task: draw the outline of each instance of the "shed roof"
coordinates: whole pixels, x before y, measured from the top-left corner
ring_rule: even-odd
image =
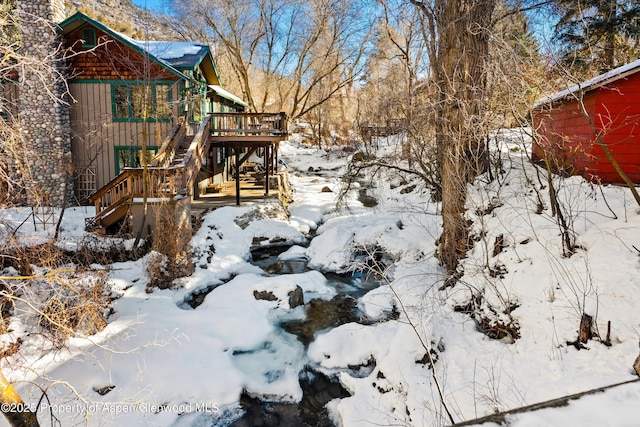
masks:
[[[219,96],[235,103],[243,106],[248,108],[248,104],[241,99],[235,95],[227,91],[218,85],[209,85],[209,87],[213,92]]]
[[[627,77],[640,71],[640,58],[638,60],[617,68],[588,80],[572,86],[564,90],[543,98],[531,107],[532,111],[546,105],[564,99],[577,92],[581,92],[585,93],[616,81]]]

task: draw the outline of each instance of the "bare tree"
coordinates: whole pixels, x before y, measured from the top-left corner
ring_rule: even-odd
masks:
[[[18,16],[15,10],[15,2],[0,4],[0,110],[3,114],[0,121],[0,208],[17,204],[30,203],[32,207],[47,201],[42,198],[42,177],[37,177],[31,166],[37,162],[46,162],[30,143],[22,132],[17,101],[30,88],[23,82],[25,74],[30,76],[31,87],[40,86],[46,96],[40,101],[57,107],[68,103],[67,76],[61,65],[77,54],[58,45],[43,57],[20,47],[21,42],[18,30]],[[34,248],[25,248],[14,239],[17,229],[10,230],[8,235],[3,235],[0,247],[0,270],[9,265],[16,268],[14,275],[10,270],[4,270],[7,275],[0,277],[0,316],[7,316],[7,306],[18,300],[24,305],[28,316],[38,316],[37,327],[42,327],[53,342],[63,342],[80,325],[86,326],[90,323],[86,316],[94,314],[98,329],[104,327],[103,310],[104,306],[92,299],[92,295],[99,299],[105,296],[106,280],[89,280],[89,284],[80,284],[81,278],[87,278],[91,274],[60,273],[57,269],[63,262],[62,252],[54,244],[64,212],[64,208],[70,201],[65,193],[56,233],[53,240]],[[23,402],[12,385],[0,371],[0,409],[11,425],[38,426],[38,421],[32,410],[38,405]],[[62,180],[69,186],[77,172],[67,167]],[[36,263],[50,272],[42,276],[34,275],[31,264]],[[26,14],[20,17],[22,25],[33,25],[37,18]],[[50,291],[49,295],[36,294],[40,284],[47,284]],[[55,25],[40,19],[37,23],[46,25],[45,32],[49,29],[55,35]],[[54,85],[65,90],[57,91],[51,89]],[[85,332],[89,335],[95,333],[96,329]]]
[[[367,62],[364,79],[365,83],[360,98],[363,102],[363,121],[385,127],[387,119],[402,119],[404,131],[416,126],[428,125],[427,121],[413,118],[423,117],[424,103],[417,108],[418,100],[423,94],[424,82],[428,69],[425,40],[421,31],[419,16],[415,11],[413,6],[404,2],[390,1],[381,3],[381,15],[375,31],[375,44]]]
[[[436,115],[436,140],[442,185],[442,204],[443,232],[439,240],[439,259],[449,273],[455,273],[458,261],[466,253],[468,242],[468,225],[464,217],[466,197],[466,185],[478,174],[484,171],[487,165],[487,149],[484,140],[484,119],[487,84],[487,64],[489,57],[489,37],[496,0],[443,0],[430,3],[419,0],[410,0],[422,15],[426,33],[431,36],[430,54],[432,75],[439,94]]]
[[[291,0],[280,2],[273,0],[243,0],[231,3],[221,0],[208,1],[200,0],[195,1],[175,0],[172,5],[181,20],[179,31],[184,34],[194,35],[213,40],[220,56],[221,49],[227,55],[244,97],[253,111],[276,110],[286,111],[292,119],[300,117],[339,94],[342,89],[350,86],[361,69],[371,27],[360,3],[349,0],[328,1],[324,0],[311,1]]]

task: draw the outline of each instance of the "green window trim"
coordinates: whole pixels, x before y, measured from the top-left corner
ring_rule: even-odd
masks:
[[[145,84],[138,81],[119,81],[111,83],[112,115],[114,122],[143,122],[145,114],[147,115],[147,122],[168,122],[172,120],[173,114],[173,110],[171,106],[172,100],[172,92],[171,87],[175,82],[156,82],[149,84]]]
[[[135,168],[142,167],[141,158],[146,157],[147,163],[158,153],[158,146],[148,146],[146,149],[147,155],[142,156],[142,146],[114,146],[115,171],[116,175],[120,174],[125,168]]]
[[[97,41],[96,30],[93,28],[83,28],[82,31],[82,38],[83,42],[82,47],[85,48],[91,48],[96,46],[97,45]]]

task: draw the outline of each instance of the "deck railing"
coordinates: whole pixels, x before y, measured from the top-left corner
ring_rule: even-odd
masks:
[[[280,138],[284,139],[287,135],[288,126],[286,113],[282,112],[278,113],[211,113],[211,135],[214,137],[228,137],[251,136],[258,136]]]
[[[286,113],[211,113],[199,126],[183,159],[178,164],[174,161],[177,148],[188,133],[186,122],[182,118],[165,139],[158,153],[152,160],[147,168],[126,168],[114,179],[90,196],[89,201],[95,205],[96,213],[92,223],[99,225],[102,218],[106,218],[120,206],[143,198],[161,200],[172,200],[181,195],[188,195],[194,184],[207,152],[209,143],[216,138],[230,141],[240,138],[249,138],[257,140],[274,141],[286,139],[288,126]]]
[[[180,129],[174,129],[161,148],[149,167],[145,168],[126,168],[115,178],[88,198],[95,205],[96,215],[93,220],[94,224],[99,224],[102,218],[106,217],[120,206],[146,197],[148,201],[173,200],[180,195],[187,195],[202,164],[208,142],[209,131],[211,120],[205,120],[200,126],[182,162],[174,166],[167,166],[173,158],[177,144],[176,138],[182,138]]]

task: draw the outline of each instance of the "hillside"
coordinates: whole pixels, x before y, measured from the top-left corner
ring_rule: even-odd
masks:
[[[78,11],[82,12],[88,16],[97,20],[117,31],[125,34],[137,39],[146,40],[168,40],[177,39],[176,35],[167,24],[166,17],[158,12],[140,9],[130,0],[66,0],[67,15],[69,16]]]

